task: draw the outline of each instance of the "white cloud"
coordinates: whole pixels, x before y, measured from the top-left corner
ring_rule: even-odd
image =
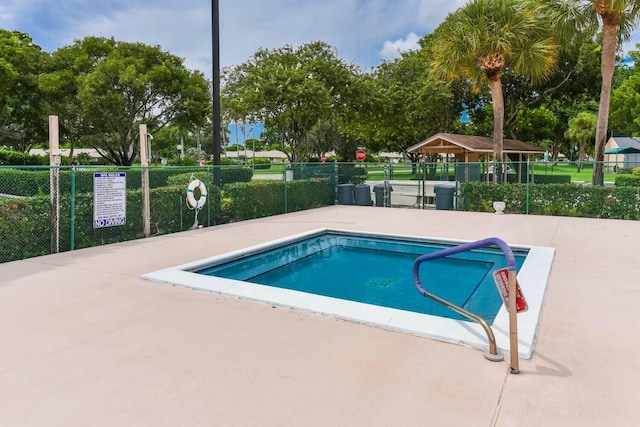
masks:
[[[419,47],[418,40],[419,42],[420,37],[416,34],[412,32],[407,35],[406,39],[400,39],[393,41],[385,41],[382,49],[380,52],[380,56],[385,60],[391,60],[400,57],[400,54],[412,50],[417,50]]]
[[[433,30],[446,15],[465,0],[325,0],[321,2],[314,0],[220,0],[220,52],[222,66],[237,65],[246,61],[261,47],[273,49],[288,44],[295,46],[312,41],[322,40],[337,48],[339,56],[348,63],[352,62],[366,68],[380,64],[381,55],[408,49],[414,39]],[[165,50],[185,59],[187,67],[203,71],[207,76],[211,76],[211,0],[192,0],[180,2],[173,0],[68,0],[56,3],[48,0],[3,0],[0,12],[13,15],[8,20],[0,15],[0,28],[15,29],[30,34],[34,42],[50,52],[87,36],[113,37],[117,40],[159,45]],[[395,40],[402,35],[408,35],[405,40]]]

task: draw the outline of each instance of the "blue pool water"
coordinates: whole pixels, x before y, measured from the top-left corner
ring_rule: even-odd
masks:
[[[404,310],[456,319],[463,319],[459,314],[419,294],[413,282],[412,270],[415,259],[421,255],[451,246],[447,244],[364,236],[328,232],[273,249],[250,255],[221,264],[200,269],[196,273],[255,283]],[[503,303],[492,279],[492,272],[507,265],[501,250],[490,248],[462,253],[423,263],[420,268],[420,278],[424,287],[435,294],[481,316],[491,324]],[[527,255],[527,251],[514,251],[517,269],[521,267]]]

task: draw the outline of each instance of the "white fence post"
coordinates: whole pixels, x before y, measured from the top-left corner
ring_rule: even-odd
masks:
[[[54,115],[49,115],[49,140],[50,162],[50,194],[51,208],[50,212],[51,226],[51,253],[59,253],[59,235],[60,205],[59,178],[59,167],[61,162],[59,144],[59,137],[58,116]]]
[[[149,163],[148,140],[150,135],[147,132],[147,128],[146,124],[140,124],[139,128],[140,140],[140,153],[142,173],[142,205],[143,227],[144,236],[147,237],[150,235],[150,212],[149,179]]]

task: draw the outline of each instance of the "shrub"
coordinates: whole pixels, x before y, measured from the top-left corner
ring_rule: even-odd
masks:
[[[616,175],[615,180],[615,185],[618,187],[640,187],[640,175]]]
[[[348,164],[339,164],[338,169],[339,184],[351,183],[354,184],[362,184],[366,180],[367,174],[366,169],[363,167],[347,163]]]
[[[46,195],[38,195],[33,197],[18,199],[0,198],[0,262],[7,262],[51,253],[50,210],[50,197]],[[74,216],[74,248],[77,249],[136,239],[143,237],[141,190],[127,190],[126,210],[127,214],[127,223],[121,226],[93,229],[93,192],[77,193],[74,200],[75,205]],[[162,234],[187,230],[193,225],[195,213],[187,206],[185,199],[186,195],[185,187],[181,185],[150,190],[151,234]],[[60,197],[60,251],[71,250],[71,197],[67,194]],[[214,189],[209,191],[209,202],[199,214],[199,223],[207,223],[207,216],[210,212],[212,223],[220,222],[221,214],[218,191]]]
[[[534,184],[571,184],[571,175],[534,175],[533,180]]]
[[[569,184],[547,184],[543,185],[531,184],[529,188],[529,213],[533,214],[600,218],[637,219],[640,215],[640,188],[623,187],[619,188],[607,187],[578,186]],[[513,213],[527,213],[527,186],[523,184],[515,184],[495,185],[480,183],[463,183],[460,187],[466,210],[475,211],[492,212],[492,201],[505,201],[507,205],[507,211]]]
[[[37,165],[48,164],[48,158],[39,156],[30,155],[25,153],[7,150],[0,149],[0,165]]]
[[[192,176],[206,183],[213,183],[213,169],[206,170],[200,169],[196,169],[192,172],[180,173],[172,176],[167,180],[167,184],[172,185],[181,185],[186,186],[189,182]],[[239,167],[237,168],[223,168],[220,170],[221,180],[223,185],[238,182],[250,182],[253,176],[253,172],[250,168],[244,167]]]
[[[267,158],[261,157],[263,158],[258,158],[250,159],[248,162],[249,165],[253,165],[254,170],[255,169],[270,169],[271,165],[271,161]]]
[[[222,215],[233,221],[250,219],[275,215],[287,212],[291,212],[334,204],[334,187],[330,179],[306,179],[292,181],[287,183],[276,181],[255,181],[248,183],[237,183],[226,186],[223,195],[223,210]],[[286,208],[285,205],[285,184],[286,186]]]

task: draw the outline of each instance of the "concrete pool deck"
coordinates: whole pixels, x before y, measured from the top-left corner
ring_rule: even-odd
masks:
[[[640,242],[640,221],[626,221],[343,206],[325,208],[30,259],[0,265],[0,423],[4,426],[139,425],[318,425],[457,425],[472,426],[639,425],[640,419],[636,406],[640,399],[640,286],[636,267]],[[554,247],[556,252],[533,359],[520,361],[521,375],[509,375],[508,360],[496,364],[485,360],[479,350],[290,310],[144,281],[139,275],[321,227],[472,240],[496,236],[510,243]]]

